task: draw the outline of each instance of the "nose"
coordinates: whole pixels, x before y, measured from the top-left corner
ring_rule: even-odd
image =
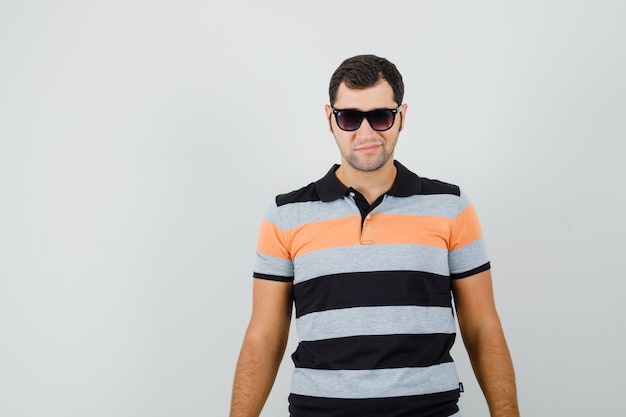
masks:
[[[362,122],[358,129],[356,131],[357,136],[364,136],[371,137],[372,135],[376,135],[376,131],[372,128],[367,117],[364,114]]]

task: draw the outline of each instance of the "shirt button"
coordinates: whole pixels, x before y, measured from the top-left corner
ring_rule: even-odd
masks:
[[[351,192],[349,193],[350,197],[355,197],[355,193],[353,192]]]

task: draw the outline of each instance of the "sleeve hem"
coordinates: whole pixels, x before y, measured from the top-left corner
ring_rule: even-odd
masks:
[[[253,278],[255,278],[274,281],[285,282],[291,282],[293,281],[293,277],[287,276],[289,277],[275,275],[265,274],[254,272],[253,274]]]
[[[489,262],[486,263],[476,268],[460,273],[451,273],[450,275],[451,279],[461,279],[489,270],[491,267]]]

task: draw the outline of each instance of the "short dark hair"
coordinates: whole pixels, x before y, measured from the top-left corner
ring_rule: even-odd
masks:
[[[395,100],[398,105],[402,104],[404,92],[404,86],[401,74],[393,63],[384,58],[373,55],[357,55],[343,61],[333,74],[330,81],[329,88],[329,96],[331,107],[335,102],[338,88],[343,81],[349,89],[362,89],[374,86],[379,80],[384,79],[389,83],[393,91]]]

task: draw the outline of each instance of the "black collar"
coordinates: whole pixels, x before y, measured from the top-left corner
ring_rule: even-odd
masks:
[[[397,171],[397,175],[393,185],[386,194],[399,197],[406,197],[420,193],[422,186],[420,177],[409,170],[397,161],[394,161]],[[335,174],[340,165],[335,164],[324,177],[317,181],[315,185],[317,192],[322,201],[328,202],[343,198],[349,189],[340,183]]]

